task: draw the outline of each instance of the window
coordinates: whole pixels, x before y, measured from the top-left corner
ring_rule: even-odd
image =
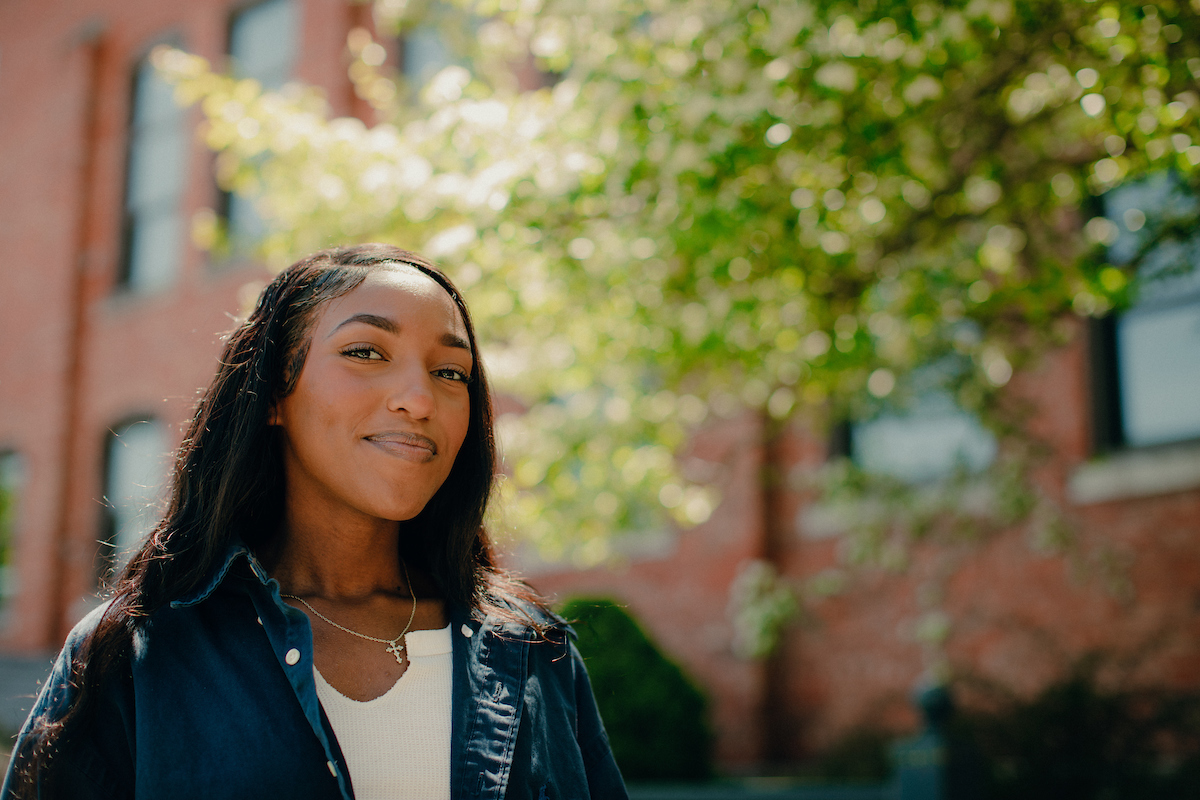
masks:
[[[291,77],[297,52],[298,30],[297,10],[292,0],[268,0],[239,11],[232,19],[229,36],[229,49],[233,73],[238,77],[255,79],[266,89],[272,90],[281,88]],[[253,197],[229,192],[221,192],[221,214],[226,221],[229,241],[234,251],[243,251],[266,234],[266,225],[256,210]]]
[[[230,27],[229,48],[234,74],[239,77],[256,79],[266,89],[280,89],[291,76],[297,49],[297,14],[293,0],[268,0],[239,11],[234,17]]]
[[[994,436],[971,414],[959,407],[946,387],[958,364],[953,358],[917,369],[907,379],[910,389],[907,398],[889,398],[877,406],[874,414],[852,422],[843,432],[849,440],[842,444],[854,463],[867,473],[892,477],[911,483],[921,483],[948,476],[957,469],[977,472],[987,467],[995,458],[997,446]]]
[[[17,589],[17,574],[14,567],[13,558],[18,529],[20,501],[25,479],[24,459],[15,451],[0,452],[0,613],[6,611]]]
[[[1200,238],[1187,242],[1167,241],[1146,255],[1139,269],[1136,300],[1131,308],[1102,322],[1096,327],[1097,437],[1100,449],[1151,446],[1200,438],[1200,271],[1189,270],[1189,266],[1200,262]],[[1194,211],[1196,200],[1183,194],[1169,173],[1161,173],[1142,181],[1113,189],[1103,197],[1105,215],[1116,225],[1117,234],[1108,251],[1112,263],[1129,263],[1144,244],[1147,234],[1166,214]]]
[[[439,72],[444,68],[458,63],[438,28],[430,23],[406,29],[401,40],[401,71],[410,85],[415,89],[422,87]]]
[[[472,71],[472,54],[478,46],[481,25],[485,20],[478,15],[479,9],[471,10],[444,0],[436,0],[420,7],[419,13],[407,15],[400,27],[397,38],[398,54],[397,66],[407,88],[410,98],[414,100],[427,88],[435,77],[448,67],[459,67]],[[493,74],[490,78],[502,82],[508,78],[517,78],[520,88],[530,88],[519,64],[513,63],[508,68],[513,70],[512,74]]]
[[[470,54],[478,38],[482,20],[478,17],[442,3],[432,4],[417,24],[406,24],[397,38],[399,54],[398,67],[412,96],[416,96],[446,67],[457,66],[470,69]],[[506,65],[507,74],[491,75],[490,79],[499,83],[510,82],[512,87],[521,91],[530,91],[553,85],[560,76],[539,70],[533,55],[528,53],[523,57],[514,60]]]
[[[100,560],[101,572],[107,567],[117,570],[121,567],[157,522],[160,510],[157,504],[160,499],[169,463],[169,451],[164,426],[156,420],[144,419],[117,426],[109,438],[106,453],[105,501],[107,529],[105,539],[108,545]]]
[[[174,101],[172,87],[161,79],[148,59],[143,59],[136,68],[130,127],[125,197],[124,240],[121,283],[133,291],[150,292],[162,289],[172,283],[179,268],[183,238],[183,224],[180,203],[185,184],[189,138],[185,125],[185,113]]]

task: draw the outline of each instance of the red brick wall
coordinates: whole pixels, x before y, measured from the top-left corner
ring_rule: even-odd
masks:
[[[90,595],[101,509],[103,449],[107,428],[135,414],[155,414],[177,437],[200,388],[212,377],[220,333],[238,310],[237,288],[265,274],[253,264],[216,267],[186,242],[179,275],[168,290],[143,297],[114,291],[119,262],[127,130],[133,69],[152,45],[168,39],[221,64],[233,3],[224,0],[166,3],[149,0],[50,2],[18,0],[0,5],[0,96],[6,120],[0,131],[0,254],[0,342],[0,448],[18,450],[25,458],[28,475],[20,509],[16,562],[21,588],[0,638],[0,646],[22,650],[56,647],[77,612],[79,599]],[[339,0],[305,0],[296,77],[324,87],[337,114],[361,111],[345,76],[345,38],[351,26],[370,22],[365,9]],[[197,209],[214,206],[218,195],[211,176],[212,157],[197,141],[192,148],[187,186],[182,203],[185,223]],[[76,291],[81,299],[78,315],[72,311]]]
[[[727,763],[753,763],[765,745],[761,722],[765,674],[761,665],[736,658],[729,647],[733,629],[726,615],[728,588],[743,560],[763,557],[763,510],[756,484],[763,458],[760,426],[751,415],[707,432],[696,440],[691,455],[720,465],[720,481],[725,499],[707,523],[675,537],[666,554],[655,558],[633,558],[614,568],[534,574],[530,582],[539,590],[558,601],[571,597],[613,597],[626,605],[657,643],[676,659],[710,696],[713,726],[720,732],[720,756]]]

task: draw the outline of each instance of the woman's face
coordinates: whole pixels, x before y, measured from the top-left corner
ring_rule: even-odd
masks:
[[[374,269],[357,288],[317,309],[309,351],[293,391],[275,404],[270,421],[281,429],[288,506],[308,514],[352,515],[395,522],[416,517],[446,479],[467,433],[470,409],[468,385],[473,365],[465,324],[453,300],[440,285],[416,269]]]

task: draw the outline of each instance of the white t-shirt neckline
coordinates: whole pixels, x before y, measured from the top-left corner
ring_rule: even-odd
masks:
[[[347,698],[330,685],[315,667],[313,671],[317,694],[344,756],[357,800],[449,800],[452,686],[452,639],[449,625],[442,629],[413,631],[406,635],[409,664],[402,677],[384,694],[366,702]]]

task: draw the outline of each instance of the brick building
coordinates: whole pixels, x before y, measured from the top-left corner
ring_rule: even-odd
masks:
[[[1072,341],[1013,379],[1010,390],[1036,408],[1029,426],[1052,450],[1037,473],[1037,488],[1058,508],[1075,541],[1061,552],[1039,547],[1036,519],[999,532],[969,548],[920,547],[903,575],[876,568],[853,573],[844,592],[811,602],[806,616],[789,627],[775,656],[757,662],[737,658],[730,648],[735,635],[727,611],[729,588],[745,559],[767,559],[784,579],[797,583],[839,564],[837,530],[802,492],[773,492],[758,481],[759,474],[803,474],[820,468],[829,459],[829,442],[795,425],[780,438],[764,442],[761,425],[750,416],[699,436],[691,453],[719,464],[725,500],[708,523],[677,536],[658,557],[634,558],[618,569],[536,574],[534,582],[542,591],[620,597],[711,694],[721,763],[735,770],[805,758],[858,730],[906,731],[918,724],[910,693],[928,674],[932,661],[917,626],[930,607],[929,587],[938,587],[934,603],[949,625],[943,653],[967,702],[986,703],[1030,695],[1095,656],[1100,666],[1098,677],[1113,687],[1153,686],[1195,690],[1200,684],[1200,450],[1194,441],[1098,451],[1094,422],[1094,332],[1074,322]]]
[[[0,650],[39,669],[96,595],[98,577],[148,525],[141,512],[197,395],[213,373],[220,335],[245,300],[238,294],[265,274],[246,258],[213,259],[191,246],[188,232],[195,213],[219,208],[234,230],[254,231],[255,215],[215,187],[212,156],[194,139],[195,111],[178,111],[146,65],[147,52],[159,42],[177,44],[273,85],[292,78],[323,87],[336,114],[367,115],[345,77],[347,33],[370,22],[369,8],[339,0],[272,0],[254,5],[208,0],[185,4],[99,0],[13,1],[0,6],[0,209],[0,342],[0,479],[13,503],[1,513]],[[1068,323],[1069,342],[1011,381],[1009,391],[1031,403],[1030,428],[1051,446],[1038,475],[1039,489],[1066,511],[1087,551],[1111,553],[1127,588],[1115,593],[1091,572],[1075,573],[1069,559],[1030,548],[1026,526],[1003,532],[959,559],[940,602],[955,623],[945,646],[955,668],[982,681],[1030,692],[1094,649],[1127,661],[1130,679],[1196,688],[1200,679],[1200,388],[1200,302],[1193,282],[1118,319],[1091,326]],[[857,576],[844,594],[813,604],[813,616],[789,629],[776,656],[757,661],[736,657],[727,607],[730,585],[748,559],[769,560],[785,579],[813,575],[836,563],[837,542],[803,493],[760,481],[760,476],[816,469],[829,458],[829,442],[798,423],[781,437],[766,439],[761,421],[749,415],[710,426],[695,441],[691,455],[713,465],[725,500],[705,525],[666,538],[610,568],[579,572],[532,565],[534,585],[551,594],[609,595],[625,602],[656,639],[710,694],[720,763],[732,771],[803,757],[857,727],[903,728],[914,722],[906,694],[929,664],[912,627],[923,606],[921,576],[941,568],[945,554],[930,548],[905,576],[870,572]],[[856,457],[870,461],[869,431],[863,427]]]
[[[0,293],[0,335],[6,344],[0,365],[0,474],[16,503],[6,516],[4,552],[4,622],[0,644],[10,654],[56,650],[68,628],[95,599],[98,574],[111,563],[111,548],[97,545],[103,539],[126,545],[147,523],[137,512],[166,466],[162,454],[176,444],[197,392],[213,375],[219,336],[239,309],[238,288],[266,277],[261,266],[234,258],[215,263],[189,244],[192,215],[204,208],[226,208],[232,223],[253,224],[253,216],[223,198],[213,179],[213,157],[193,136],[199,112],[178,110],[146,59],[153,46],[170,42],[224,64],[232,47],[239,69],[271,86],[289,77],[323,87],[336,114],[362,111],[346,76],[346,36],[352,28],[370,23],[370,8],[337,0],[262,3],[121,3],[86,0],[79,2],[7,2],[0,10],[0,96],[9,109],[0,130],[0,241],[5,252]]]

